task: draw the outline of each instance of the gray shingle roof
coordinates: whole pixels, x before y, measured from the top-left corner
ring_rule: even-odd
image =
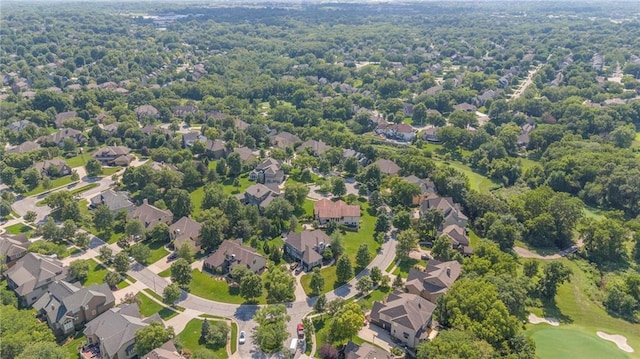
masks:
[[[67,268],[63,266],[62,262],[39,254],[31,253],[27,253],[23,258],[18,261],[14,266],[6,271],[5,274],[11,281],[17,285],[16,292],[22,296],[31,293],[35,289],[44,285],[50,280],[63,279],[67,277]]]

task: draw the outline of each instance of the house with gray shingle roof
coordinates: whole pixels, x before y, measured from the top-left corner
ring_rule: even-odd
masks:
[[[294,259],[299,261],[305,270],[309,271],[322,264],[322,255],[325,249],[330,245],[331,239],[326,233],[320,230],[305,230],[299,233],[289,233],[285,241],[285,252]]]
[[[154,349],[148,353],[144,355],[142,355],[141,359],[185,359],[185,357],[180,354],[177,349],[173,341],[171,340],[159,347]]]
[[[383,350],[382,348],[374,346],[364,341],[361,345],[356,344],[350,340],[345,346],[343,350],[344,359],[392,359],[395,357],[393,355]]]
[[[266,268],[267,262],[266,258],[257,253],[254,248],[242,245],[241,241],[237,241],[225,240],[214,253],[210,254],[203,262],[203,268],[207,269],[215,273],[228,274],[235,266],[242,266],[254,273],[260,273]]]
[[[315,156],[319,156],[321,155],[331,148],[332,147],[328,145],[322,141],[314,140],[308,140],[301,144],[297,149],[298,151],[303,150],[309,148],[311,152],[311,154]]]
[[[135,346],[136,340],[136,332],[150,324],[153,320],[162,323],[161,318],[157,313],[150,317],[141,320],[140,310],[136,303],[110,309],[88,323],[83,333],[86,334],[88,345],[98,345],[102,358],[117,359],[128,359],[136,356]]]
[[[73,333],[92,320],[114,306],[115,302],[115,298],[107,284],[94,284],[84,288],[77,284],[72,284],[61,280],[53,282],[49,287],[48,290],[33,306],[39,316],[46,321],[56,337],[65,337]]]
[[[187,244],[193,252],[201,250],[201,237],[200,232],[203,225],[195,221],[190,218],[185,216],[180,219],[170,226],[169,229],[170,236],[176,250],[180,248],[185,244]]]
[[[141,221],[145,230],[150,230],[154,228],[157,224],[162,222],[168,225],[172,224],[173,218],[173,213],[169,210],[163,210],[149,204],[147,199],[145,198],[142,205],[135,208],[127,215],[127,219],[137,219]]]
[[[297,136],[285,131],[284,131],[277,134],[270,136],[270,141],[272,145],[281,148],[291,147],[302,140]]]
[[[71,167],[68,166],[64,160],[55,158],[53,159],[35,163],[32,167],[36,169],[40,173],[45,176],[52,177],[58,177],[65,176],[71,174]]]
[[[15,121],[11,123],[6,126],[7,129],[10,130],[18,132],[21,131],[27,127],[31,125],[38,127],[34,124],[34,123],[28,120],[22,120],[18,121]]]
[[[258,164],[255,168],[249,175],[249,180],[254,181],[265,184],[279,184],[283,182],[285,177],[284,171],[281,169],[282,165],[281,161],[271,158],[266,158],[262,163]]]
[[[466,227],[468,218],[462,211],[459,204],[455,203],[451,197],[442,197],[434,194],[421,201],[419,211],[422,216],[428,209],[433,208],[440,210],[443,213],[444,221],[442,225],[444,227],[454,224],[466,229]]]
[[[405,284],[408,292],[414,294],[418,295],[436,304],[437,299],[448,291],[461,274],[462,267],[460,263],[456,261],[441,262],[436,260],[430,260],[424,271],[415,268],[411,268]]]
[[[95,196],[90,199],[90,208],[94,209],[101,205],[105,205],[114,213],[124,210],[128,212],[132,211],[135,207],[132,201],[130,200],[129,193],[124,191],[114,191],[110,189],[106,191]]]
[[[86,136],[80,131],[70,128],[63,128],[58,131],[50,135],[41,137],[36,141],[44,145],[49,144],[53,144],[62,147],[65,139],[70,138],[77,144],[83,144],[86,140]]]
[[[21,144],[7,150],[7,153],[24,153],[31,152],[36,150],[41,149],[41,147],[38,143],[31,141],[26,141]]]
[[[23,257],[27,252],[30,242],[25,234],[15,235],[7,234],[5,231],[0,237],[0,257],[5,265],[10,268],[14,265],[16,261]]]
[[[255,205],[262,209],[266,208],[271,201],[276,197],[280,196],[280,192],[278,188],[274,185],[268,186],[263,184],[257,183],[247,188],[244,193],[237,196],[241,203],[245,205]]]
[[[40,298],[47,290],[49,285],[56,280],[65,280],[68,276],[68,271],[59,260],[35,253],[27,253],[23,258],[19,260],[9,269],[5,273],[9,287],[15,291],[21,303],[26,306],[30,306]]]
[[[58,113],[55,117],[54,121],[55,127],[59,129],[64,127],[64,121],[76,117],[78,115],[76,111],[70,111],[66,112]]]
[[[384,159],[380,159],[378,160],[369,166],[377,166],[380,170],[381,173],[387,175],[391,176],[398,175],[401,170],[401,168],[394,162],[390,160]]]
[[[389,295],[383,302],[378,301],[374,302],[370,316],[370,322],[390,332],[390,335],[404,343],[411,348],[416,348],[420,341],[427,339],[431,326],[433,313],[436,307],[435,304],[415,294],[407,293],[397,291]]]

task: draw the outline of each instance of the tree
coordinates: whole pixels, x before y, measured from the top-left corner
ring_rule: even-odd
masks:
[[[371,254],[369,253],[368,246],[365,242],[359,246],[359,247],[356,254],[356,263],[357,267],[361,269],[366,267],[371,261]]]
[[[229,327],[226,323],[221,321],[217,321],[209,322],[205,319],[203,323],[201,333],[201,337],[204,342],[213,346],[214,347],[221,347],[226,344],[229,332]],[[207,327],[205,331],[205,326]]]
[[[130,246],[129,252],[132,257],[138,262],[144,265],[146,265],[148,260],[151,256],[151,251],[148,246],[138,243],[131,247]]]
[[[325,307],[327,304],[327,300],[325,295],[324,294],[320,294],[322,295],[319,295],[315,303],[314,302],[313,308],[317,313],[321,313],[324,312]]]
[[[32,211],[27,211],[25,215],[23,217],[26,222],[30,223],[34,222],[37,216],[36,212]]]
[[[165,304],[172,305],[178,300],[179,300],[182,295],[182,291],[178,284],[176,283],[171,283],[164,288],[163,293],[163,301]]]
[[[190,264],[184,259],[180,258],[175,261],[170,267],[171,274],[171,278],[172,282],[176,283],[182,288],[188,288],[192,278],[192,273]]]
[[[322,359],[338,359],[339,357],[339,350],[330,344],[325,342],[319,350],[319,354]]]
[[[264,213],[267,218],[271,220],[273,224],[276,228],[279,233],[286,229],[286,224],[290,219],[293,214],[294,209],[292,205],[285,199],[281,197],[277,197],[269,203],[265,209]]]
[[[331,242],[331,246],[330,248],[335,259],[344,253],[344,245],[343,245],[341,236],[337,233],[334,233],[331,238],[332,238]]]
[[[367,294],[372,290],[373,284],[373,283],[370,276],[366,275],[362,276],[356,283],[356,288],[362,295],[366,295]]]
[[[193,206],[189,192],[183,189],[176,188],[172,188],[168,190],[164,196],[164,200],[167,205],[168,209],[172,212],[175,218],[181,218],[185,216],[189,216],[193,210]]]
[[[402,278],[400,273],[397,274],[399,275],[396,275],[392,283],[392,287],[395,289],[399,289],[403,287],[404,286],[404,282]]]
[[[0,346],[0,357],[5,358],[17,358],[28,346],[42,342],[46,342],[55,344],[55,337],[45,322],[40,321],[33,315],[29,315],[25,310],[19,310],[15,307],[10,305],[2,305],[0,308],[0,326],[2,329],[2,346]]]
[[[101,262],[105,263],[109,263],[112,259],[113,255],[113,250],[107,245],[102,245],[99,250],[99,254],[98,258]]]
[[[411,217],[411,213],[405,210],[400,210],[395,213],[395,214],[392,221],[394,227],[401,231],[407,230],[411,225],[412,218]]]
[[[547,300],[554,300],[559,285],[569,280],[572,273],[568,267],[561,262],[555,262],[555,261],[546,265],[543,269],[543,274],[539,283],[539,292],[541,296]]]
[[[337,262],[336,267],[336,282],[341,284],[347,282],[353,275],[353,270],[351,260],[346,255],[340,257]]]
[[[333,177],[331,180],[331,194],[332,192],[334,196],[340,197],[346,194],[346,187],[344,179],[341,177]]]
[[[122,276],[118,273],[109,271],[105,276],[104,279],[105,284],[112,288],[115,288],[120,281],[122,280]]]
[[[291,203],[294,207],[299,208],[303,205],[307,195],[309,192],[309,188],[305,185],[293,182],[295,183],[286,183],[284,191],[284,198]]]
[[[188,243],[184,243],[178,249],[177,254],[178,258],[180,258],[185,259],[188,263],[192,263],[194,259],[193,251],[192,250]]]
[[[579,232],[584,244],[583,249],[590,260],[601,265],[607,262],[616,263],[623,262],[626,258],[625,242],[629,238],[630,234],[620,221],[608,218],[604,218],[599,220],[593,220],[585,221],[580,227]]]
[[[163,222],[159,222],[153,227],[149,233],[149,237],[151,241],[156,242],[164,243],[169,242],[170,238],[169,228],[167,224]]]
[[[295,279],[289,270],[287,270],[285,266],[275,266],[267,272],[264,285],[267,291],[267,302],[272,303],[276,303],[289,302],[295,300]]]
[[[120,273],[124,273],[128,271],[130,266],[129,260],[127,255],[124,251],[116,254],[113,261],[114,267],[116,271]]]
[[[127,220],[127,222],[125,226],[125,232],[128,236],[133,237],[141,236],[144,232],[144,227],[142,223],[139,219],[133,218],[134,219]]]
[[[224,233],[226,225],[226,218],[223,217],[209,218],[203,222],[200,233],[202,240],[202,244],[203,248],[207,251],[212,251],[217,249],[222,242],[224,238]]]
[[[69,219],[70,220],[65,220],[61,229],[62,238],[66,240],[72,242],[76,234],[77,229],[77,225],[76,224],[73,220]]]
[[[330,324],[329,325],[330,330],[329,339],[331,343],[340,342],[349,339],[356,335],[363,325],[365,318],[363,311],[360,305],[357,303],[352,302],[347,304],[333,316]]]
[[[346,172],[347,176],[351,177],[355,175],[357,173],[359,169],[359,165],[358,160],[354,157],[350,157],[346,158],[342,166],[343,166],[343,170]]]
[[[288,336],[286,328],[286,324],[290,319],[286,312],[286,307],[280,303],[275,305],[268,305],[259,309],[255,314],[254,319],[258,325],[255,331],[254,338],[260,349],[265,353],[270,354],[280,352],[282,349],[282,344]]]
[[[393,177],[386,183],[386,187],[390,189],[389,195],[385,195],[388,199],[389,205],[393,207],[400,206],[408,207],[412,205],[414,197],[420,195],[421,191],[419,186],[413,183],[408,182],[400,177]]]
[[[427,110],[426,106],[422,103],[419,103],[413,107],[412,121],[414,125],[423,125],[425,122],[427,118]]]
[[[452,248],[451,242],[448,236],[444,235],[439,235],[433,243],[431,251],[432,256],[443,261],[447,261],[452,259],[454,252]]]
[[[51,241],[59,241],[61,238],[61,231],[59,227],[54,222],[53,218],[49,217],[45,223],[40,227],[40,231],[44,240]]]
[[[237,177],[242,171],[242,164],[241,159],[239,153],[233,152],[227,158],[227,164],[229,172],[229,176],[233,177]]]
[[[136,353],[141,357],[175,337],[174,331],[172,327],[165,328],[163,324],[159,322],[153,321],[149,325],[138,330],[135,335],[136,339],[135,346]]]
[[[490,344],[483,340],[479,340],[470,332],[452,329],[442,331],[433,341],[425,341],[420,344],[417,349],[417,359],[445,359],[453,357],[463,359],[489,359],[494,357],[494,349]]]
[[[539,262],[531,260],[529,261],[524,262],[523,271],[524,276],[529,278],[533,278],[537,276],[539,272]]]
[[[39,359],[43,358],[52,359],[66,359],[68,356],[68,351],[54,342],[38,342],[34,343],[29,343],[24,349],[15,359]]]
[[[75,280],[82,282],[86,280],[90,269],[87,261],[79,259],[71,262],[69,266],[69,276]]]
[[[611,141],[616,147],[623,148],[629,148],[633,142],[636,135],[636,131],[633,124],[628,125],[622,126],[616,128],[610,133],[610,137]]]
[[[242,281],[243,277],[251,273],[251,271],[245,266],[235,266],[231,269],[230,274],[232,279],[233,278],[236,282],[240,283]]]
[[[209,321],[205,318],[202,324],[201,329],[200,342],[202,342],[206,343],[208,340],[211,330],[211,325]]]
[[[377,217],[375,224],[375,233],[386,233],[390,228],[389,220],[387,216],[383,214]]]
[[[85,232],[77,232],[75,237],[74,242],[78,247],[84,250],[85,250],[89,247],[90,241],[89,234]]]
[[[419,235],[416,231],[412,229],[408,229],[398,234],[397,239],[398,243],[396,249],[396,254],[400,260],[407,260],[409,257],[409,253],[417,247],[417,242]]]
[[[244,298],[245,300],[250,301],[261,296],[262,294],[262,280],[260,276],[252,272],[250,274],[244,275],[240,281],[240,296]]]
[[[382,278],[382,272],[380,268],[378,267],[372,267],[369,275],[371,279],[373,287],[379,284]]]
[[[319,268],[315,267],[311,275],[310,284],[309,283],[311,290],[312,288],[312,293],[316,294],[317,295],[321,293],[324,288],[325,280]]]
[[[100,162],[94,158],[92,158],[86,163],[85,167],[87,174],[90,177],[95,177],[99,176],[103,174],[103,170],[102,166]]]

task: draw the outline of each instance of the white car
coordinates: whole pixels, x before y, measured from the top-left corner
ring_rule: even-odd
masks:
[[[239,337],[238,340],[239,344],[244,344],[246,341],[246,335],[245,331],[240,331]]]

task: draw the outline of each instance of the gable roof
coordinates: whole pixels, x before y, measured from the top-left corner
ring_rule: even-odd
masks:
[[[436,305],[417,295],[409,293],[399,292],[394,292],[387,297],[384,302],[374,302],[371,313],[372,320],[380,321],[380,314],[388,316],[392,322],[417,331],[424,328],[431,320]]]
[[[286,239],[286,243],[300,252],[303,253],[303,260],[307,263],[312,263],[322,259],[322,255],[315,250],[315,248],[319,247],[320,243],[328,244],[331,242],[331,238],[323,231],[317,229],[312,231],[304,230],[299,233],[289,233]]]
[[[141,359],[184,359],[184,357],[180,354],[175,346],[174,341],[170,340],[158,348],[154,349],[150,352],[142,356]]]
[[[74,140],[84,136],[83,132],[70,128],[61,128],[59,131],[50,135],[39,138],[38,141],[39,142],[60,144],[65,139],[70,137],[74,139]]]
[[[257,262],[262,262],[266,265],[266,258],[257,253],[257,252],[254,248],[242,245],[240,241],[224,240],[216,251],[208,256],[203,262],[212,267],[220,267],[233,256],[233,261],[232,266],[239,265],[245,265],[248,267]]]
[[[188,217],[184,216],[170,226],[169,227],[169,232],[175,235],[174,239],[174,243],[176,243],[176,248],[178,249],[182,242],[188,240],[195,239],[200,237],[200,231],[202,227],[202,224],[193,220]]]
[[[83,287],[61,280],[49,284],[47,293],[40,298],[32,307],[37,311],[44,311],[49,323],[61,322],[67,313],[76,313],[84,306],[88,305],[91,300],[96,297],[102,298],[101,305],[108,305],[115,302],[115,298],[107,284],[94,284],[88,287]]]
[[[356,344],[350,340],[345,346],[343,350],[346,359],[391,359],[395,357],[381,348],[372,345],[364,341],[361,345]]]
[[[325,198],[319,200],[314,203],[314,215],[320,218],[331,218],[354,217],[360,217],[361,213],[360,205],[347,205],[344,201],[340,200],[336,201],[335,202]]]
[[[58,260],[34,253],[27,253],[23,258],[16,262],[16,264],[4,273],[17,287],[16,292],[21,296],[31,293],[34,289],[38,288],[50,280],[67,278],[67,268]]]
[[[314,153],[320,155],[322,154],[331,148],[332,147],[328,145],[322,141],[312,140],[307,140],[298,147],[298,150],[307,148],[311,148],[313,152]]]
[[[25,141],[25,142],[7,150],[7,153],[22,153],[34,151],[40,149],[41,147],[38,143],[31,141]]]
[[[94,152],[92,156],[96,158],[111,157],[116,157],[129,154],[131,149],[125,146],[107,146],[99,149]]]
[[[52,167],[56,168],[56,169],[60,170],[66,166],[68,166],[64,160],[56,158],[53,159],[39,162],[38,162],[33,165],[32,168],[34,168],[40,172],[47,171]]]
[[[127,219],[136,218],[140,220],[143,224],[145,228],[149,228],[162,221],[166,218],[173,218],[173,213],[169,210],[163,210],[156,207],[152,205],[148,204],[147,199],[144,199],[142,205],[137,207],[132,211],[128,214]]]
[[[133,201],[132,203],[129,197],[129,193],[124,191],[114,191],[110,189],[106,191],[95,196],[90,199],[92,206],[96,207],[101,204],[105,205],[112,211],[118,211],[122,209],[127,209],[133,206]]]
[[[18,132],[30,125],[33,125],[37,127],[34,123],[28,120],[21,120],[19,121],[15,121],[7,125],[6,128],[10,130]]]
[[[394,162],[390,160],[386,159],[380,159],[378,160],[369,166],[378,166],[382,174],[393,175],[394,175],[398,174],[401,170],[401,168]]]
[[[159,112],[154,106],[148,105],[141,105],[134,110],[137,116],[158,116]]]
[[[296,143],[301,141],[300,137],[285,131],[283,131],[270,137],[271,142],[276,146],[282,148],[292,146]]]
[[[0,238],[0,257],[5,258],[8,256],[13,257],[20,253],[25,253],[30,243],[26,237],[26,235],[11,235],[4,233]]]
[[[253,162],[257,160],[257,157],[250,148],[246,147],[239,147],[234,149],[234,152],[239,154],[240,155],[240,159],[245,162]]]
[[[63,127],[64,127],[64,121],[78,116],[76,111],[68,111],[66,112],[58,113],[55,117],[54,122],[55,126],[59,129]]]
[[[420,207],[420,211],[423,212],[430,208],[435,208],[443,212],[443,216],[446,218],[454,214],[454,212],[457,214],[458,218],[466,220],[467,218],[462,212],[458,204],[454,203],[452,197],[441,197],[436,195],[432,195],[421,202]]]
[[[420,292],[423,290],[433,294],[443,294],[450,288],[460,275],[462,269],[460,263],[456,261],[441,262],[436,260],[431,260],[424,271],[413,268],[409,272],[406,283],[406,287],[415,287]]]
[[[470,242],[469,238],[465,234],[465,230],[461,227],[455,224],[452,224],[443,229],[443,233],[449,237],[454,246],[460,245],[465,246],[469,246]]]

